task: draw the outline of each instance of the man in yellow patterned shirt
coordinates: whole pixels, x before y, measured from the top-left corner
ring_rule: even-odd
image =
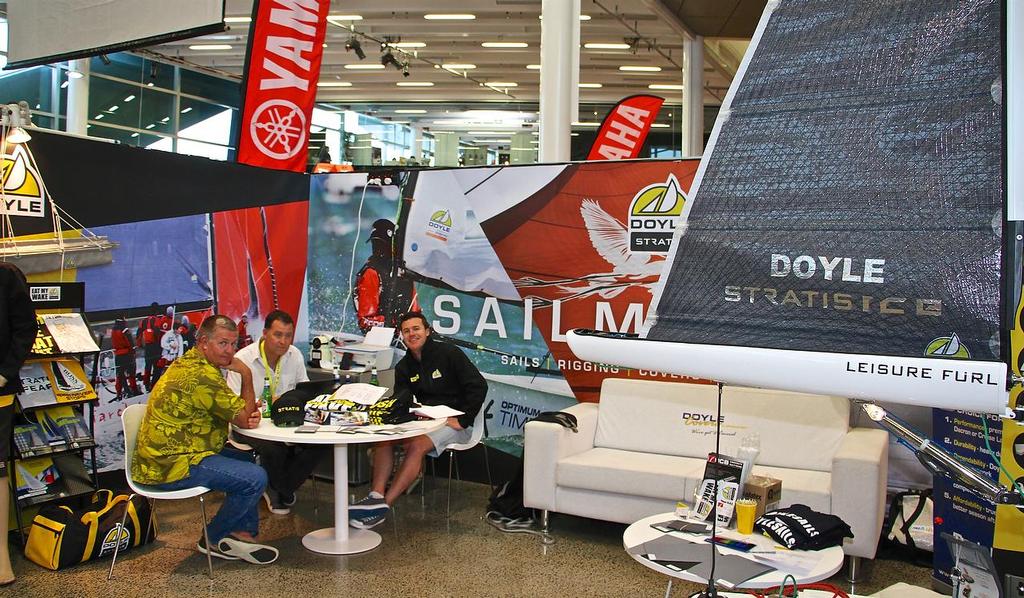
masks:
[[[257,506],[267,483],[265,470],[249,460],[246,454],[225,445],[229,423],[244,428],[255,428],[260,422],[260,413],[256,407],[251,373],[248,367],[234,356],[238,334],[235,323],[227,316],[215,315],[205,319],[198,331],[197,345],[172,363],[153,388],[139,432],[131,474],[134,481],[164,490],[174,490],[202,486],[225,492],[225,501],[207,527],[209,548],[202,537],[197,545],[198,551],[229,560],[243,560],[256,564],[270,564],[279,556],[276,548],[255,543],[259,523]],[[227,385],[222,370],[236,372],[242,377],[241,394],[237,396]]]

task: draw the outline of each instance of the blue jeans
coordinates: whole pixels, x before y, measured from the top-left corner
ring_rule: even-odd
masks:
[[[225,493],[225,500],[218,512],[209,522],[207,530],[211,546],[216,546],[221,539],[234,531],[247,532],[256,537],[259,530],[258,504],[267,484],[267,476],[264,469],[251,461],[251,454],[226,445],[219,454],[210,455],[198,463],[190,467],[188,476],[183,479],[153,486],[163,490],[176,490],[202,486]]]

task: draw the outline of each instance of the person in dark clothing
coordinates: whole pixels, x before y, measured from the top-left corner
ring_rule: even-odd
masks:
[[[12,422],[14,414],[14,395],[23,390],[19,375],[21,367],[28,356],[36,339],[37,325],[25,275],[14,265],[0,261],[0,515],[0,586],[8,585],[15,580],[8,552],[8,515],[10,504],[10,485],[7,478],[7,467],[12,436]]]
[[[394,257],[395,225],[387,219],[379,219],[374,222],[368,241],[372,247],[372,254],[357,274],[353,296],[359,329],[364,333],[376,326],[390,326],[397,327],[399,318],[404,312],[419,311],[414,283],[402,274],[402,269]]]
[[[433,339],[429,325],[422,313],[411,312],[400,316],[399,323],[401,334],[408,351],[395,367],[395,395],[411,391],[419,403],[426,405],[445,405],[463,412],[461,416],[448,418],[447,425],[436,432],[403,440],[375,444],[373,454],[371,491],[368,496],[350,507],[350,525],[367,530],[383,522],[391,505],[417,478],[422,470],[424,458],[428,453],[440,454],[448,446],[455,443],[465,443],[472,435],[472,425],[483,404],[487,391],[487,382],[459,347]],[[394,464],[394,449],[397,443],[405,448],[405,456],[389,488],[388,483]]]

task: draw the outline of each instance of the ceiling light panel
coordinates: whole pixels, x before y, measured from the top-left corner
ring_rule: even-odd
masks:
[[[528,48],[529,44],[525,42],[484,42],[480,45],[485,48]]]
[[[473,14],[463,13],[458,14],[446,13],[434,13],[430,14],[425,14],[423,19],[430,20],[473,20],[477,17]]]
[[[630,72],[658,72],[662,71],[662,68],[658,66],[632,65],[623,65],[618,67],[619,71]]]

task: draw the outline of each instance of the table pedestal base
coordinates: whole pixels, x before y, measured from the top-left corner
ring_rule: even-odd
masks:
[[[372,550],[381,544],[382,538],[378,533],[369,530],[349,529],[347,541],[335,539],[335,528],[325,528],[305,534],[301,543],[309,550],[324,554],[354,554]]]

